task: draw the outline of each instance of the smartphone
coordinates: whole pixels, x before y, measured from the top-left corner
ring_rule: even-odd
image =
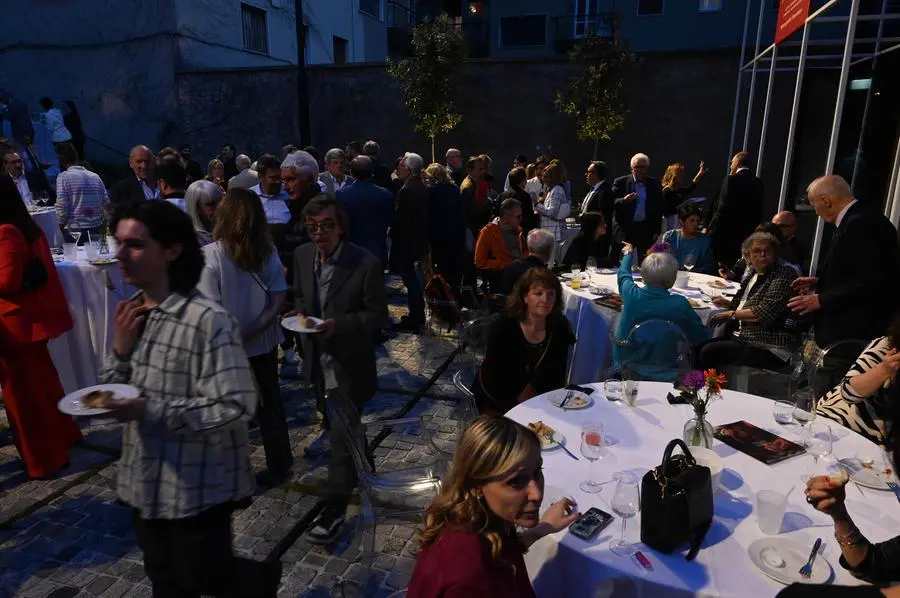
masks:
[[[570,525],[569,529],[573,535],[585,541],[589,541],[595,537],[601,531],[611,524],[614,518],[612,515],[594,507],[585,512],[577,521]]]

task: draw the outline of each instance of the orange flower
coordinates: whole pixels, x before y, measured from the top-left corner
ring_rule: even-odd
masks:
[[[720,393],[723,387],[727,382],[727,377],[723,374],[718,374],[715,369],[709,369],[704,371],[704,378],[708,391],[712,393]]]

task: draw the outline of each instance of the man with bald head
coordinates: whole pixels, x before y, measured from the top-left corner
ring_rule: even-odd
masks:
[[[897,279],[899,274],[897,232],[885,216],[858,203],[846,181],[838,176],[831,175],[818,178],[807,189],[808,199],[819,217],[834,226],[830,247],[819,268],[819,277],[798,277],[792,284],[793,290],[809,293],[793,297],[787,305],[800,316],[812,315],[816,344],[823,349],[836,342],[846,340],[869,340],[884,335],[890,321],[898,306]]]
[[[786,210],[776,213],[771,222],[779,227],[784,240],[782,248],[782,255],[784,259],[790,263],[798,265],[804,273],[808,270],[808,264],[806,263],[808,258],[806,249],[799,241],[796,236],[797,226],[796,216],[791,212]]]
[[[133,174],[125,179],[116,183],[111,187],[109,195],[110,202],[115,205],[129,201],[152,200],[159,199],[160,194],[153,176],[155,165],[155,158],[152,151],[144,144],[133,147],[129,155],[129,165],[132,170]]]
[[[463,166],[463,157],[461,151],[455,148],[449,148],[445,154],[446,170],[448,175],[458,187],[460,186],[467,175],[466,170]]]

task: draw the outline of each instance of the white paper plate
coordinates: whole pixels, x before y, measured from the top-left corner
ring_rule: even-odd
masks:
[[[839,460],[839,462],[849,474],[850,479],[861,486],[878,490],[890,490],[886,482],[896,480],[893,474],[885,474],[882,468],[876,466],[872,468],[865,468],[860,460],[856,458],[844,458]]]
[[[140,391],[134,386],[122,384],[102,384],[81,389],[67,395],[58,402],[58,409],[64,413],[75,416],[90,416],[108,413],[111,410],[102,408],[90,408],[84,407],[81,403],[81,397],[93,391],[109,391],[114,393],[114,398],[119,399],[131,399],[140,397]]]
[[[619,271],[617,269],[609,268],[598,268],[597,272],[602,275],[608,275],[615,274]]]
[[[592,396],[578,391],[566,391],[555,394],[547,400],[554,406],[566,410],[576,410],[585,409],[589,407],[593,404],[593,400]],[[560,407],[569,392],[573,393],[571,398],[566,402],[565,407]]]
[[[768,577],[786,585],[794,583],[823,584],[827,583],[831,580],[833,571],[829,562],[821,553],[816,557],[810,578],[804,578],[800,575],[799,571],[806,563],[813,545],[805,546],[793,541],[778,537],[766,537],[753,542],[748,548],[748,553],[753,564]]]
[[[312,328],[305,328],[300,325],[299,320],[299,316],[289,316],[281,319],[281,325],[287,330],[298,333],[317,333],[321,331]],[[312,322],[314,326],[323,323],[322,319],[309,316],[308,319]]]

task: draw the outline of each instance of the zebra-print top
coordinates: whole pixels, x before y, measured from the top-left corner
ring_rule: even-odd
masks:
[[[869,371],[881,363],[891,348],[888,337],[881,337],[869,344],[839,384],[825,395],[819,402],[816,410],[818,414],[836,421],[879,444],[883,444],[890,429],[890,408],[888,400],[888,390],[891,384],[890,379],[873,394],[867,397],[859,395],[850,385],[851,378]]]

